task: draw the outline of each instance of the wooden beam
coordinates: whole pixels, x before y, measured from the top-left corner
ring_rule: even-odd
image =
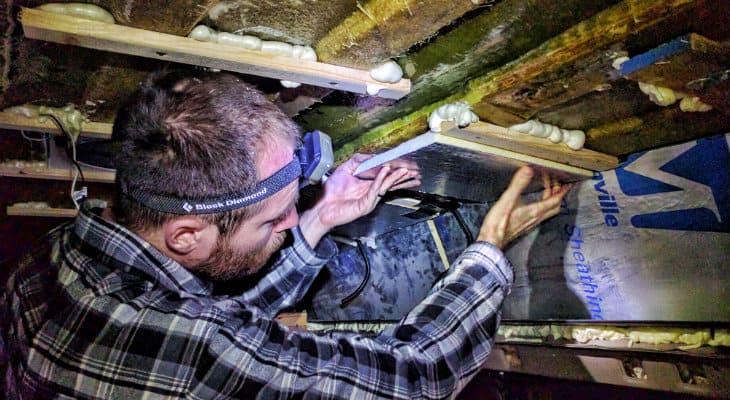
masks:
[[[398,99],[406,95],[410,90],[410,81],[404,78],[395,83],[378,82],[371,78],[368,71],[246,50],[237,47],[200,41],[185,37],[155,32],[46,12],[37,9],[23,8],[19,16],[26,37],[53,42],[192,65],[196,65],[276,79],[285,80],[357,93],[366,94],[368,84],[382,87],[376,95],[380,97]]]
[[[413,0],[370,0],[357,3],[357,10],[335,27],[315,45],[317,54],[324,60],[354,67],[367,68],[386,59],[400,56],[415,44],[428,39],[437,31],[465,14],[483,5],[477,3],[492,3],[484,1],[479,2],[468,0],[431,0],[427,1]]]
[[[610,90],[592,92],[575,101],[555,107],[546,109],[535,114],[529,119],[534,119],[566,129],[579,129],[586,131],[591,128],[656,110],[657,106],[650,101],[649,97],[641,93],[636,82],[624,79],[613,82]],[[509,126],[516,124],[514,123],[498,125]]]
[[[78,214],[78,210],[74,209],[56,208],[43,208],[23,207],[14,205],[6,207],[6,214],[9,216],[20,216],[43,217],[49,217],[72,218]]]
[[[664,108],[658,111],[628,118],[589,129],[586,133],[586,146],[598,151],[619,156],[669,145],[681,143],[717,134],[727,133],[730,129],[730,119],[727,115],[715,110],[704,112],[682,112],[677,105],[668,108]]]
[[[588,2],[580,0],[564,0],[559,2],[544,0],[504,0],[476,15],[464,19],[446,32],[435,37],[397,60],[406,75],[412,80],[413,86],[408,96],[394,104],[381,104],[359,99],[343,100],[343,104],[323,104],[301,114],[296,120],[307,130],[318,129],[330,133],[335,149],[349,142],[355,150],[370,145],[369,141],[360,139],[366,131],[369,138],[379,136],[378,129],[384,138],[392,136],[392,132],[383,125],[395,120],[405,119],[399,122],[410,123],[415,120],[412,113],[422,110],[427,113],[434,104],[462,91],[466,82],[476,76],[481,76],[528,51],[571,27],[578,20],[589,17],[613,4],[617,0],[596,0]],[[493,116],[492,110],[478,110],[478,114],[483,120]],[[506,118],[490,122],[508,125],[509,115],[502,113]],[[416,130],[411,131],[410,138],[422,132]],[[532,28],[524,29],[526,23]],[[459,96],[454,96],[454,101],[459,100]]]
[[[43,123],[34,118],[28,118],[19,114],[4,112],[0,112],[0,129],[19,130],[37,132],[45,132],[57,135],[61,135],[62,133],[54,122],[48,119]],[[90,122],[86,122],[82,124],[81,135],[87,137],[107,138],[111,137],[112,127],[112,123]]]
[[[37,168],[20,168],[0,167],[0,176],[26,178],[31,178],[53,180],[65,180],[69,181],[73,179],[73,169]],[[90,182],[99,182],[110,183],[114,182],[115,176],[115,172],[101,171],[94,171],[84,170],[84,180]]]
[[[470,104],[486,101],[495,93],[514,87],[517,83],[536,78],[548,72],[555,71],[577,61],[613,44],[619,42],[650,28],[664,20],[694,10],[697,3],[693,0],[626,0],[592,17],[579,23],[558,36],[546,42],[519,58],[488,74],[469,83],[469,93],[465,96]]]
[[[572,150],[562,143],[556,144],[549,141],[545,138],[540,138],[496,125],[483,122],[478,122],[459,129],[452,123],[446,123],[442,125],[442,134],[482,144],[565,164],[595,171],[603,171],[615,168],[620,164],[617,157],[586,149]]]
[[[379,146],[392,147],[427,130],[428,114],[442,104],[458,101],[463,101],[479,110],[481,102],[489,102],[491,96],[514,87],[518,84],[538,77],[542,74],[560,69],[602,49],[636,36],[662,22],[695,11],[697,4],[695,0],[625,0],[585,20],[579,22],[569,29],[538,46],[499,68],[468,82],[467,88],[437,102],[426,105],[400,118],[366,131],[350,142],[342,146],[336,154],[338,159],[345,159],[350,154],[369,146],[370,142],[377,141]],[[409,101],[410,97],[399,104]]]
[[[730,95],[730,72],[726,72],[730,66],[730,43],[717,42],[697,34],[692,33],[677,38],[644,53],[638,55],[621,64],[620,72],[629,79],[671,89],[675,91],[699,97],[703,102],[711,105],[715,108],[730,114],[730,103],[728,99]]]
[[[206,17],[211,6],[215,5],[220,0],[182,0],[168,1],[108,0],[95,0],[94,3],[111,12],[118,23],[138,28],[177,35],[186,35],[194,28],[197,23]]]
[[[498,92],[474,105],[474,109],[479,115],[483,115],[496,123],[488,113],[481,113],[476,110],[484,108],[489,104],[501,107],[521,116],[524,120],[533,118],[536,112],[566,103],[593,92],[607,91],[612,88],[614,81],[619,78],[610,79],[613,68],[612,63],[614,58],[610,52],[601,51],[589,55],[575,63],[571,63],[560,69],[548,71],[535,79],[519,82],[505,91]]]

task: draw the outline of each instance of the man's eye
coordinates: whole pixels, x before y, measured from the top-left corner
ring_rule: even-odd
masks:
[[[281,222],[288,216],[289,212],[287,212],[283,214],[270,222],[274,225],[275,225]]]

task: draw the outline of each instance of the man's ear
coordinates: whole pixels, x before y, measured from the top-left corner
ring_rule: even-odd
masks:
[[[190,216],[183,216],[167,221],[163,226],[164,241],[167,248],[171,251],[180,256],[190,255],[194,252],[197,253],[211,251],[217,240],[218,230],[216,226],[206,222],[196,216],[192,215]]]

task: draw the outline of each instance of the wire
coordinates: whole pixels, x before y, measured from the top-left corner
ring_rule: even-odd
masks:
[[[42,137],[38,138],[35,138],[27,136],[24,130],[20,130],[21,134],[22,137],[27,140],[33,142],[33,141],[38,142],[45,142],[46,140],[46,134],[43,132],[41,132]]]
[[[85,178],[81,167],[77,160],[76,153],[76,142],[74,139],[61,123],[55,115],[49,114],[41,114],[44,116],[50,117],[54,122],[65,137],[67,137],[71,144],[72,158],[72,162],[75,167],[70,190],[70,196],[76,209],[81,208],[76,198],[76,192],[75,188],[78,177],[81,177],[82,191],[86,190],[85,186],[86,186]],[[82,195],[82,200],[86,196]]]
[[[76,158],[76,148],[75,141],[58,119],[55,115],[49,114],[43,114],[43,116],[47,116],[51,118],[55,123],[63,134],[71,142],[72,148],[72,162],[76,168],[81,178],[83,184],[85,184],[85,181],[82,169]]]
[[[365,251],[364,247],[362,243],[359,239],[355,239],[356,245],[357,243],[357,248],[364,261],[365,269],[365,274],[360,284],[352,293],[341,300],[340,307],[344,307],[361,294],[367,284],[369,280],[371,267]]]
[[[458,210],[458,207],[451,210],[457,222],[461,228],[465,235],[467,243],[467,245],[471,245],[474,241],[474,237],[461,214]]]

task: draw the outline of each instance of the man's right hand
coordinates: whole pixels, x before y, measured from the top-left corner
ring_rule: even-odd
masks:
[[[353,175],[357,168],[361,163],[371,157],[371,155],[356,154],[337,168],[324,184],[322,195],[313,207],[303,213],[300,217],[299,225],[306,240],[313,248],[325,234],[334,227],[348,223],[373,211],[387,191],[391,190],[415,187],[420,185],[420,177],[417,169],[408,169],[407,164],[399,163],[393,163],[398,167],[392,168],[389,163],[384,165],[368,174]]]
[[[561,184],[547,174],[543,176],[544,192],[541,200],[527,204],[522,202],[521,195],[531,181],[535,171],[527,166],[523,166],[515,173],[509,186],[486,215],[480,230],[477,240],[489,242],[502,250],[513,240],[534,228],[543,221],[552,217],[559,213],[561,201],[572,186],[571,184]]]

